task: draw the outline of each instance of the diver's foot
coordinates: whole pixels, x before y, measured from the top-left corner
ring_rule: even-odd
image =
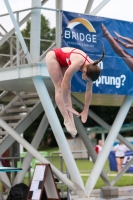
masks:
[[[73,138],[75,138],[76,134],[77,134],[77,130],[76,129],[71,132],[70,133]]]
[[[76,137],[77,131],[72,122],[70,120],[68,121],[64,121],[64,124],[67,130],[72,136],[74,139],[75,135]]]
[[[103,33],[104,37],[106,37],[110,34],[109,33],[105,26],[102,24],[101,26]]]

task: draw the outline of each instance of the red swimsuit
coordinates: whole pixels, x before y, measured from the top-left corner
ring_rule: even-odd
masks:
[[[59,62],[60,66],[67,66],[71,65],[71,62],[70,57],[71,53],[79,54],[83,56],[85,59],[85,60],[82,66],[81,67],[86,63],[86,59],[90,64],[90,62],[87,58],[87,54],[86,57],[81,54],[82,53],[74,52],[75,49],[74,49],[70,52],[63,52],[61,48],[57,48],[52,50],[53,52],[54,50],[56,57],[57,61]]]

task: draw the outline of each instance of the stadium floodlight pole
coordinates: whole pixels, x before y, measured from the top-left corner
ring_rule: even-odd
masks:
[[[127,114],[130,108],[133,101],[133,96],[126,96],[122,104],[122,105],[119,110],[112,126],[110,130],[107,138],[105,142],[102,150],[99,155],[93,168],[90,174],[90,176],[86,184],[86,190],[88,191],[88,195],[90,195],[91,192],[94,187],[104,165],[115,140],[116,139],[119,132]]]

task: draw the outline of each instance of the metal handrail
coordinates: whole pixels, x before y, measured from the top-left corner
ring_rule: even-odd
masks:
[[[46,55],[48,51],[50,51],[54,46],[55,48],[56,43],[54,43],[56,42],[52,43],[50,47],[41,55],[39,60],[41,61]]]
[[[0,101],[4,96],[5,98],[5,95],[9,92],[7,91],[3,91],[0,95]]]
[[[21,99],[20,100],[25,108],[26,108],[27,112],[30,113],[29,109],[28,108],[22,98],[18,92],[13,92],[17,95],[19,95],[17,96]]]
[[[83,152],[88,153],[88,151],[86,150],[75,150],[70,152],[73,154],[78,153],[85,153]],[[59,151],[55,152],[51,152],[50,155],[52,158],[52,154],[61,154],[59,155],[63,154]]]
[[[1,162],[5,160],[8,160],[12,162],[12,167],[16,167],[15,164],[15,160],[20,160],[21,162],[22,164],[22,162],[24,158],[25,157],[0,157],[0,160]],[[31,167],[29,167],[28,171],[27,169],[28,175],[28,181],[30,185],[31,179]],[[12,172],[12,177],[14,180],[15,176],[15,172]]]
[[[36,9],[41,9],[46,10],[55,11],[59,12],[61,10],[57,9],[54,9],[41,7],[36,7],[32,8],[29,8],[21,10],[15,11],[13,12],[14,14],[20,12],[18,13],[23,12]],[[0,17],[3,17],[9,15],[9,13],[5,13],[5,14],[0,15]]]

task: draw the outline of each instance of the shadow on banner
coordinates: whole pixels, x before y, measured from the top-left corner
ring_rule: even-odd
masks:
[[[117,165],[115,157],[115,152],[113,151],[111,151],[109,155],[109,163],[110,171],[117,171]],[[126,167],[125,166],[133,157],[133,151],[127,151],[125,154],[125,155],[122,167]],[[133,163],[128,169],[126,172],[133,172]]]

